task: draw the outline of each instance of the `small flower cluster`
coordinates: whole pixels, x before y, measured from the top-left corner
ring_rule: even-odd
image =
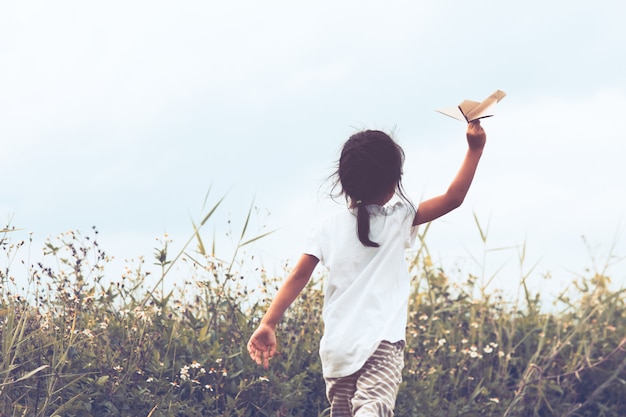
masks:
[[[199,376],[206,374],[207,372],[204,367],[203,367],[197,362],[193,360],[192,364],[183,366],[180,370],[179,375],[181,381],[190,381],[197,384],[200,384],[199,379],[198,381]]]
[[[470,358],[474,358],[483,359],[483,353],[488,354],[492,354],[496,348],[497,350],[498,344],[494,342],[490,342],[490,343],[486,345],[482,348],[482,353],[478,347],[474,344],[461,350],[461,353],[468,355]],[[498,356],[502,357],[505,355],[503,351],[498,351]],[[468,343],[467,339],[463,339],[461,343]]]
[[[195,360],[191,364],[182,366],[178,374],[180,383],[172,382],[171,385],[177,387],[184,383],[190,383],[194,386],[201,386],[203,390],[214,392],[215,390],[214,385],[218,376],[225,377],[229,376],[227,368],[217,369],[211,366],[208,370]],[[216,362],[218,365],[222,363],[222,359],[217,359]]]

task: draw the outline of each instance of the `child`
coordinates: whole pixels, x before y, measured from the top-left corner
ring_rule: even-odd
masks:
[[[327,268],[329,275],[325,284],[323,314],[324,334],[320,342],[320,353],[327,394],[331,407],[331,416],[392,416],[402,372],[410,281],[404,250],[415,242],[417,225],[431,221],[460,206],[469,189],[486,141],[486,135],[478,120],[468,124],[466,135],[469,147],[458,173],[444,194],[421,202],[416,210],[405,195],[401,181],[404,154],[402,148],[383,132],[370,130],[356,133],[344,144],[339,161],[335,186],[339,186],[348,203],[349,210],[330,217],[318,225],[306,242],[304,252],[278,292],[248,343],[248,351],[253,360],[267,368],[270,359],[277,352],[275,329],[281,317],[306,285],[319,261]],[[388,204],[394,195],[399,197],[397,202]]]

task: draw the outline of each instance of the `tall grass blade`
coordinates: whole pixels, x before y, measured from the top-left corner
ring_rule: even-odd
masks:
[[[19,378],[11,381],[9,382],[0,383],[0,387],[9,385],[17,383],[25,380],[28,379],[39,372],[45,369],[49,368],[49,365],[43,365],[25,374]],[[16,368],[18,367],[14,367],[12,370]]]
[[[242,247],[252,243],[256,241],[274,233],[276,231],[274,230],[262,234],[246,241],[239,244],[240,247]]]
[[[206,251],[198,228],[193,220],[192,219],[192,224],[195,235],[197,242],[198,247],[198,251],[201,255],[206,256]]]
[[[487,229],[483,229],[476,213],[474,211],[473,216],[474,220],[479,232],[482,243],[486,243],[487,240],[488,226]]]
[[[200,228],[208,221],[217,209],[222,203],[227,195],[223,195],[220,199],[205,216],[200,223],[199,227],[194,229],[193,233],[174,258],[169,264],[152,288],[144,298],[140,306],[145,306],[146,302],[150,299],[151,295],[155,293],[160,285],[162,284],[165,278],[171,269],[180,257],[185,253],[186,249],[189,245],[196,237]]]

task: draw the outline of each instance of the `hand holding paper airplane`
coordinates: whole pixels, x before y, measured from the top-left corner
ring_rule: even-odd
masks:
[[[464,120],[469,123],[469,122],[483,118],[489,117],[494,115],[488,111],[492,106],[503,99],[506,95],[505,91],[497,90],[496,91],[480,103],[469,100],[465,100],[456,107],[452,108],[436,110],[441,113],[459,120]]]

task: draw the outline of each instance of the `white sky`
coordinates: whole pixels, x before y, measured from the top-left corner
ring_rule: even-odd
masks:
[[[615,243],[615,256],[626,257],[624,174],[626,93],[626,4],[619,0],[498,2],[494,1],[330,1],[300,2],[271,0],[267,1],[116,1],[0,2],[0,215],[39,241],[74,228],[85,232],[97,225],[104,250],[121,259],[151,254],[157,238],[166,233],[180,246],[191,233],[190,216],[199,220],[205,195],[211,186],[210,206],[228,191],[223,206],[205,231],[208,239],[225,234],[230,218],[236,231],[253,199],[260,209],[262,226],[280,230],[254,247],[268,267],[299,256],[298,247],[316,214],[325,208],[323,181],[330,174],[342,143],[357,128],[393,129],[407,153],[405,186],[415,201],[441,193],[453,177],[465,151],[464,124],[433,112],[466,99],[481,100],[498,88],[509,94],[496,108],[497,116],[482,123],[488,134],[488,144],[473,187],[463,207],[433,225],[428,236],[430,251],[451,270],[458,265],[464,273],[475,270],[470,257],[482,258],[483,248],[472,215],[489,227],[488,249],[526,245],[527,268],[537,262],[531,289],[555,291],[594,263],[581,237],[585,236],[600,264]],[[512,272],[499,273],[495,286],[515,289],[519,276],[515,248],[488,254],[487,276],[504,262]],[[615,281],[624,282],[623,261],[608,271]],[[541,278],[547,270],[554,278],[549,282]]]

